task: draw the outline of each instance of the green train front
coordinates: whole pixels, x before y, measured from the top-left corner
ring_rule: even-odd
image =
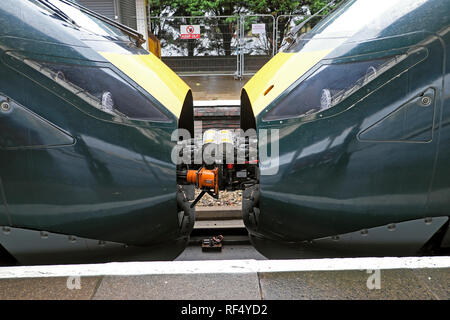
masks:
[[[176,169],[170,157],[174,142],[170,140],[172,132],[179,127],[192,130],[192,95],[187,85],[159,60],[141,48],[142,39],[129,30],[66,1],[8,0],[0,4],[0,252],[11,255],[21,263],[44,263],[133,259],[173,259],[184,249],[193,226],[193,211],[183,207],[185,192],[176,194]]]
[[[256,129],[259,137],[260,184],[243,193],[244,219],[255,247],[268,257],[285,257],[410,254],[449,247],[448,217],[450,210],[450,2],[439,0],[398,0],[380,1],[358,0],[345,2],[309,33],[295,38],[248,82],[242,92],[241,124],[243,129]]]

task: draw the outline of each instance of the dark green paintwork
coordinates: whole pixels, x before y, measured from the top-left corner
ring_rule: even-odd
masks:
[[[187,238],[189,232],[181,233],[177,214],[175,165],[171,161],[170,156],[172,147],[171,134],[177,127],[177,118],[96,52],[96,50],[138,54],[144,51],[124,43],[78,30],[36,6],[33,1],[21,0],[2,1],[0,8],[0,100],[11,99],[12,111],[0,114],[0,124],[7,123],[7,127],[1,127],[0,160],[0,189],[6,198],[0,205],[0,224],[16,227],[78,236],[84,238],[105,240],[132,245],[150,245]],[[22,62],[26,58],[55,62],[109,67],[126,79],[167,115],[170,121],[161,123],[118,118],[96,109]],[[173,255],[168,244],[167,257]]]
[[[9,101],[6,106],[9,110],[0,112],[0,129],[1,133],[0,140],[0,149],[7,150],[11,150],[29,148],[65,146],[73,145],[75,142],[74,138],[46,121],[46,120],[31,112],[27,109],[13,101]],[[7,97],[3,95],[0,99],[7,102]]]
[[[410,52],[409,57],[334,107],[312,116],[274,121],[263,121],[264,115],[270,110],[291,90],[318,68],[320,64],[311,70],[256,117],[257,130],[275,128],[280,130],[280,166],[277,175],[261,175],[260,212],[258,226],[247,222],[251,234],[260,238],[289,242],[308,240],[424,217],[449,216],[450,209],[450,1],[428,0],[414,10],[385,25],[375,33],[363,29],[328,55],[322,63],[351,62]],[[327,39],[309,39],[308,34],[302,41],[315,41],[318,48],[327,46]],[[420,105],[421,95],[432,97],[432,105],[425,107]],[[385,13],[388,18],[396,12]],[[262,243],[260,249],[265,250]]]

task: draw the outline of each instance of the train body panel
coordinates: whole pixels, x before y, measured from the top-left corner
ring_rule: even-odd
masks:
[[[450,53],[450,30],[448,29],[441,33],[442,40],[445,44],[446,57],[445,64],[445,72],[443,84],[444,86],[444,90],[442,94],[443,107],[438,116],[439,118],[439,134],[436,138],[439,144],[439,148],[436,156],[433,179],[431,186],[429,197],[429,208],[434,212],[448,213],[448,208],[450,208],[450,196],[448,183],[448,179],[450,176],[450,169],[448,164],[450,163],[450,152],[448,147],[450,143]]]
[[[242,97],[244,129],[251,127],[249,119],[253,116],[256,131],[277,130],[278,138],[272,141],[260,143],[260,190],[255,210],[244,211],[244,219],[258,249],[269,257],[279,249],[269,248],[268,242],[273,241],[290,245],[382,226],[429,217],[445,217],[449,215],[450,197],[448,186],[448,150],[446,141],[449,103],[449,88],[444,80],[448,75],[448,40],[450,29],[450,3],[443,1],[387,1],[383,3],[360,0],[346,2],[334,13],[316,26],[310,33],[298,38],[284,50],[301,64],[307,52],[330,52],[310,67],[311,61],[306,60],[306,66],[286,89],[274,90],[287,71],[285,66],[264,68],[244,88]],[[279,147],[278,162],[271,158],[261,159],[261,148],[269,150]],[[422,223],[423,233],[417,233],[419,238],[426,233],[427,224]],[[443,219],[440,226],[444,228],[448,219]],[[273,84],[273,90],[265,90]]]
[[[34,230],[98,241],[146,247],[150,259],[152,248],[166,242],[166,248],[154,257],[158,259],[172,259],[183,250],[193,225],[193,211],[181,216],[177,200],[176,169],[170,156],[175,142],[171,141],[171,133],[181,124],[180,115],[192,113],[192,96],[187,85],[163,64],[137,45],[131,36],[122,36],[120,30],[111,25],[102,30],[99,23],[95,28],[83,21],[89,28],[82,28],[62,18],[66,14],[75,21],[84,15],[92,23],[99,21],[65,2],[52,1],[62,13],[47,7],[39,1],[4,1],[0,8],[0,99],[5,108],[0,111],[0,177],[3,202],[0,214],[0,224],[14,230]],[[131,73],[113,59],[118,56],[143,61]],[[19,246],[22,256],[34,256],[37,250],[26,236],[22,239],[29,245]],[[17,121],[26,114],[28,121]],[[99,254],[104,260],[109,257]],[[78,10],[74,15],[71,10]]]

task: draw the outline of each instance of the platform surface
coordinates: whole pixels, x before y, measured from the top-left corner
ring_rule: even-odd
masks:
[[[409,258],[357,258],[335,259],[293,260],[240,260],[206,261],[144,262],[134,262],[80,265],[16,267],[0,267],[0,299],[195,299],[357,299],[425,299],[448,300],[450,296],[449,288],[450,278],[450,257],[411,257]]]
[[[180,77],[189,85],[192,90],[194,100],[239,100],[240,98],[241,89],[250,78],[248,75],[241,80],[236,80],[231,76],[223,76],[215,75],[213,76],[184,76]]]

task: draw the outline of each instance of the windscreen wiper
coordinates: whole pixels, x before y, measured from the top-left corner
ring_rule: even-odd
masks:
[[[65,13],[57,7],[51,3],[46,0],[38,0],[41,4],[45,6],[55,13],[57,16],[66,21],[78,27],[79,27],[74,20],[73,20]]]
[[[133,29],[108,18],[97,13],[72,1],[64,0],[59,0],[66,4],[76,8],[83,12],[92,16],[98,19],[119,29],[132,38],[136,41],[136,45],[139,46],[146,42],[143,35],[139,33]]]

